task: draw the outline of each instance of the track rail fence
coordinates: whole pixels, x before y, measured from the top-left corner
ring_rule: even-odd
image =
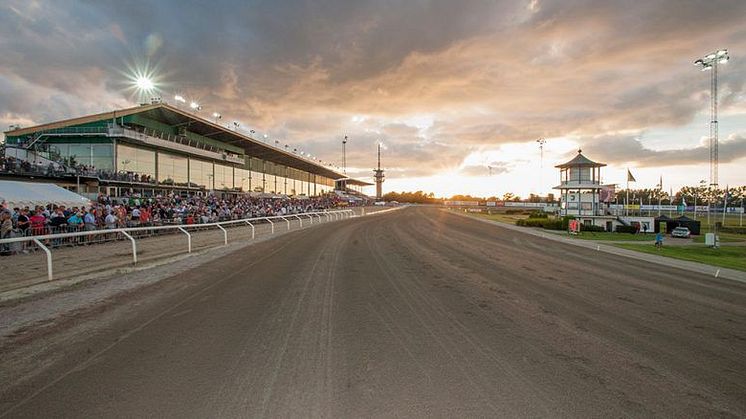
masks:
[[[179,234],[183,236],[186,244],[185,249],[188,254],[192,252],[192,235],[198,232],[216,229],[222,232],[223,238],[222,242],[224,246],[228,244],[228,231],[235,228],[246,227],[251,229],[251,239],[256,239],[256,226],[263,224],[270,224],[270,234],[275,234],[275,224],[286,222],[288,232],[291,228],[291,223],[296,223],[302,229],[305,220],[309,225],[349,218],[355,215],[352,209],[324,211],[233,220],[213,223],[180,225],[150,226],[95,230],[86,230],[74,232],[35,235],[0,239],[0,249],[11,249],[18,246],[22,249],[37,248],[43,251],[46,255],[46,262],[47,277],[50,281],[54,279],[52,249],[69,246],[88,245],[106,242],[130,240],[131,244],[131,255],[133,264],[138,264],[138,240],[156,236],[172,235],[176,238]],[[12,260],[13,256],[9,256],[6,260]]]

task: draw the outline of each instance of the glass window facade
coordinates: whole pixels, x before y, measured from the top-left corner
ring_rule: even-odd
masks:
[[[264,177],[263,173],[256,171],[250,171],[251,175],[251,190],[255,192],[264,192]]]
[[[219,190],[232,189],[233,187],[233,167],[219,164],[215,164],[214,167],[215,180],[214,181],[214,188]]]
[[[91,139],[81,139],[81,143],[73,140],[64,143],[48,142],[48,153],[58,158],[69,159],[77,165],[91,166],[97,169],[128,172],[151,176],[163,185],[186,186],[219,190],[233,190],[245,192],[261,192],[278,194],[315,196],[333,191],[334,180],[298,169],[247,156],[245,166],[233,165],[224,161],[211,161],[203,157],[193,158],[175,151],[159,151],[123,141],[109,144],[100,142],[85,143]],[[583,173],[583,178],[587,177],[588,173]]]
[[[203,187],[207,189],[214,189],[213,182],[214,180],[213,163],[195,159],[190,159],[189,169],[190,185],[193,186]]]
[[[184,186],[188,185],[189,177],[188,179],[189,173],[188,158],[181,156],[167,153],[159,152],[157,157],[158,163],[158,181],[165,184]]]
[[[87,143],[73,143],[69,144],[59,143],[51,143],[49,146],[50,157],[67,161],[74,166],[81,165],[92,166],[96,169],[110,171],[114,171],[113,144]]]
[[[143,174],[155,177],[156,173],[156,153],[150,150],[118,144],[117,147],[117,171],[131,172],[139,174]]]
[[[250,172],[247,170],[239,168],[234,168],[234,189],[240,190],[244,192],[250,192]]]

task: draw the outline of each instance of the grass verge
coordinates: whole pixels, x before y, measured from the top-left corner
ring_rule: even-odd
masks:
[[[495,213],[491,214],[477,213],[466,213],[469,215],[494,221],[502,222],[515,225],[517,220],[522,219],[528,218],[528,215],[524,214],[515,214]]]
[[[746,241],[746,235],[727,233],[720,233],[720,242],[724,243],[731,242],[741,242]],[[702,235],[693,237],[693,243],[705,243],[705,237],[703,233]]]
[[[671,246],[665,246],[658,251],[653,244],[628,244],[615,244],[614,246],[630,250],[659,255],[678,259],[704,263],[710,265],[738,270],[742,271],[746,271],[746,246],[735,246],[721,247],[717,249],[701,246],[683,246],[679,247]]]
[[[584,240],[594,240],[617,241],[655,241],[655,234],[632,234],[626,233],[604,232],[583,232],[581,226],[581,232],[577,235],[567,235],[571,237]]]

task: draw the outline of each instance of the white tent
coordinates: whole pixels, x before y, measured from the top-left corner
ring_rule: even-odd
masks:
[[[63,205],[67,207],[88,207],[92,204],[89,199],[60,187],[53,184],[12,181],[0,181],[0,205],[4,208],[11,209],[17,207],[21,208],[27,206],[31,208],[38,205],[45,206],[50,203],[58,205]]]

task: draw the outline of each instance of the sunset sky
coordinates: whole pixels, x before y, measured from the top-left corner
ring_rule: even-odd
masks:
[[[571,158],[580,147],[589,158],[609,164],[603,173],[605,183],[624,183],[627,166],[638,179],[637,187],[654,187],[662,175],[665,190],[708,179],[709,75],[692,65],[694,60],[721,47],[730,50],[731,60],[720,68],[720,185],[746,185],[746,0],[584,1],[569,0],[489,1],[348,1],[67,1],[3,0],[0,4],[0,128],[16,123],[25,126],[138,104],[130,79],[135,71],[151,72],[165,102],[177,94],[201,102],[205,118],[215,110],[223,115],[222,123],[241,122],[242,129],[268,133],[269,137],[341,165],[343,136],[348,135],[348,174],[370,180],[378,141],[384,143],[383,162],[388,177],[383,190],[411,191],[420,189],[444,196],[459,193],[478,195],[546,193],[559,182],[555,165]],[[542,170],[536,138],[546,138]]]

